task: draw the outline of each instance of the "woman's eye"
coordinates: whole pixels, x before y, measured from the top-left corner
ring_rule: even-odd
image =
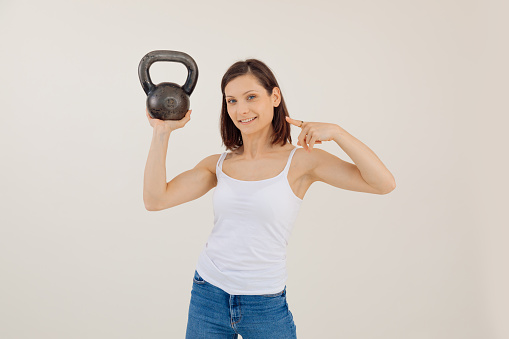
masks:
[[[228,102],[226,103],[231,103],[229,104],[234,103],[232,102],[236,100],[235,99],[231,99],[226,101]],[[254,98],[257,96],[253,95],[249,95],[248,98],[248,99],[252,97]]]

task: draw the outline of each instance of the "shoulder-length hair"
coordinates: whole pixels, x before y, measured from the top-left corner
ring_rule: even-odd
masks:
[[[222,102],[220,125],[221,138],[227,150],[235,150],[244,144],[240,130],[235,125],[228,114],[225,93],[225,88],[228,83],[234,79],[242,75],[249,74],[253,75],[261,86],[265,88],[268,95],[271,96],[274,87],[279,87],[278,83],[273,73],[267,65],[261,61],[256,59],[246,59],[248,60],[235,62],[226,72],[221,80]],[[274,133],[271,137],[271,141],[273,145],[278,144],[286,145],[287,140],[291,145],[292,141],[290,131],[290,126],[285,117],[289,116],[282,92],[279,106],[274,108],[274,114],[272,122]]]

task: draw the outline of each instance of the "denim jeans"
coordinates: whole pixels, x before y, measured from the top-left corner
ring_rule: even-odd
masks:
[[[286,289],[274,294],[258,295],[231,295],[218,287],[204,280],[195,269],[188,316],[186,339],[237,339],[239,334],[245,339],[296,339],[296,326],[293,320],[293,315],[289,309],[286,297]]]

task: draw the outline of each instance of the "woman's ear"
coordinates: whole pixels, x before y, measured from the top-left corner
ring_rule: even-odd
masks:
[[[272,98],[273,96],[273,101],[274,107],[278,107],[281,101],[281,93],[279,88],[278,87],[274,87],[273,89],[273,93]]]

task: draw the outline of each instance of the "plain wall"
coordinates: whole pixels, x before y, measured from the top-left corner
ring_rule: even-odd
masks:
[[[167,181],[211,155],[223,152],[219,130],[221,76],[233,62],[253,57],[266,62],[276,75],[292,119],[336,123],[373,150],[395,177],[398,187],[386,196],[342,190],[317,181],[307,192],[288,246],[287,298],[300,338],[382,339],[501,339],[509,337],[507,222],[507,97],[508,89],[507,2],[487,1],[137,1],[27,1],[0,1],[0,29],[2,77],[0,84],[1,209],[0,220],[0,337],[5,339],[36,338],[184,338],[195,263],[213,227],[212,193],[171,209],[155,212],[145,210],[142,197],[144,169],[153,132],[145,115],[145,98],[136,72],[141,58],[152,49],[183,50],[196,60],[200,76],[191,98],[192,120],[170,136],[167,160]],[[182,64],[159,62],[150,67],[153,81],[184,83],[188,72]],[[315,146],[352,162],[334,141]],[[292,127],[294,145],[301,129]]]

